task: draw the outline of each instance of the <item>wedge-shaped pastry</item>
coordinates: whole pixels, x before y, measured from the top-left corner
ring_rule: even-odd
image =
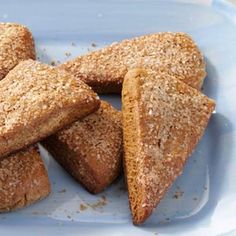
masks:
[[[101,191],[106,187],[119,175],[122,161],[122,137],[121,116],[120,112],[115,109],[106,102],[103,101],[98,111],[86,117],[80,121],[75,122],[69,127],[49,137],[43,141],[43,145],[49,150],[57,161],[77,180],[88,190],[92,193],[97,193]]]
[[[9,156],[0,161],[0,212],[5,212],[14,210],[22,208],[39,200],[46,197],[50,192],[50,185],[47,173],[42,160],[39,154],[37,147],[31,147]]]
[[[73,76],[62,70],[31,60],[27,60],[18,64],[14,69],[10,71],[6,77],[0,81],[0,158],[37,141],[48,136],[74,121],[91,113],[98,109],[100,102],[96,94],[85,84],[81,81],[77,81]]]
[[[29,59],[35,59],[35,52],[34,41],[31,32],[25,27],[21,25],[13,23],[0,23],[0,80],[4,78],[9,71],[14,67],[21,61]]]
[[[215,106],[214,101],[208,98],[195,89],[174,78],[141,69],[135,69],[128,72],[123,83],[122,98],[123,129],[124,135],[124,160],[129,196],[130,206],[134,223],[139,224],[145,221],[162,198],[177,176],[181,174],[185,163],[203,134],[213,110]]]
[[[191,37],[184,33],[159,33],[138,37],[113,44],[105,48],[88,54],[84,56],[80,56],[75,59],[62,64],[60,67],[65,69],[73,74],[91,86],[96,92],[103,93],[120,93],[124,77],[128,70],[134,68],[139,67],[148,68],[156,71],[158,70],[170,75],[174,76],[191,86],[195,88],[200,89],[206,74],[205,69],[205,63],[202,55],[197,46],[191,38]]]

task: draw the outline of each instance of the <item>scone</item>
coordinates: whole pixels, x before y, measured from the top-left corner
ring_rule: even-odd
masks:
[[[18,24],[12,23],[0,23],[0,80],[4,78],[9,71],[13,68],[21,61],[29,59],[35,59],[35,50],[34,41],[31,32],[24,26]]]
[[[124,77],[128,70],[133,68],[140,67],[151,69],[155,71],[161,71],[167,75],[171,75],[179,79],[189,85],[195,88],[200,89],[206,75],[204,58],[197,46],[190,36],[184,33],[174,33],[166,32],[164,33],[160,33],[152,34],[125,40],[121,42],[113,44],[103,49],[78,57],[59,66],[70,72],[83,81],[91,86],[97,93],[120,93]]]
[[[99,108],[100,102],[96,94],[85,84],[81,81],[77,81],[73,76],[62,70],[32,60],[28,60],[18,64],[14,69],[10,71],[6,77],[0,81],[0,159],[9,154],[36,142],[48,136],[69,124],[95,111]]]
[[[215,106],[214,101],[202,94],[197,90],[174,78],[148,70],[140,69],[135,69],[128,72],[124,80],[122,94],[122,106],[123,122],[124,154],[125,172],[128,188],[130,206],[134,224],[139,224],[145,221],[163,197],[178,175],[180,175],[188,158],[191,154],[202,136]]]
[[[46,197],[50,192],[50,184],[47,173],[42,160],[38,152],[38,148],[34,146],[27,149],[23,150],[4,159],[0,161],[0,212],[6,212],[14,210],[25,207],[41,199]]]
[[[74,123],[69,127],[45,139],[42,143],[52,154],[55,159],[78,181],[89,191],[92,193],[96,193],[100,192],[116,179],[120,172],[122,160],[122,138],[121,115],[119,111],[118,111],[106,102],[102,101],[99,110],[83,119]]]

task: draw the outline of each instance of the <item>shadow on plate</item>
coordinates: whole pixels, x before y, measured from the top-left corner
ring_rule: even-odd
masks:
[[[202,92],[211,98],[215,99],[217,98],[218,86],[218,80],[219,78],[216,70],[214,66],[212,65],[210,60],[209,59],[205,57],[206,67],[207,75],[204,81],[203,87],[202,88]]]

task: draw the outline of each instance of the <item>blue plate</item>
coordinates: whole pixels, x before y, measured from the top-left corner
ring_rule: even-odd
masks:
[[[217,101],[217,106],[204,136],[193,155],[189,160],[182,176],[179,177],[156,210],[143,226],[138,227],[132,226],[127,196],[122,177],[104,192],[96,196],[89,194],[54,162],[47,152],[41,148],[49,173],[52,185],[52,193],[49,198],[27,208],[13,213],[0,215],[0,235],[8,236],[83,235],[156,235],[209,235],[236,235],[236,152],[235,139],[236,101],[236,12],[235,1],[205,0],[193,1],[177,1],[111,0],[69,1],[49,0],[31,1],[1,0],[0,15],[1,21],[17,22],[27,25],[33,32],[36,42],[38,59],[47,63],[58,63],[116,41],[147,33],[163,31],[183,31],[189,33],[198,44],[205,56],[208,76],[205,81],[203,92]],[[120,107],[120,96],[105,96],[115,107]]]

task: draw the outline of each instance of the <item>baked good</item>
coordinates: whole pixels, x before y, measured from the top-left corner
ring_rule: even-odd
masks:
[[[55,159],[78,181],[89,191],[92,193],[96,193],[100,192],[110,184],[120,174],[122,159],[122,138],[121,115],[119,111],[118,111],[106,102],[102,101],[99,110],[81,120],[74,123],[69,127],[45,139],[42,143],[52,154]]]
[[[31,33],[26,27],[19,24],[11,23],[0,23],[0,80],[4,78],[9,71],[14,67],[21,61],[29,59],[35,59],[35,50],[34,41]]]
[[[80,56],[59,66],[70,72],[83,81],[91,86],[97,93],[120,93],[124,77],[128,70],[133,68],[140,67],[151,69],[155,71],[161,71],[166,74],[174,76],[191,86],[195,88],[200,89],[202,85],[205,75],[206,77],[205,64],[203,56],[190,36],[184,33],[174,33],[166,32],[164,33],[160,33],[152,34],[125,40],[107,47],[83,56]]]
[[[180,175],[187,160],[202,136],[215,106],[215,102],[198,91],[173,77],[169,77],[164,74],[142,69],[135,69],[128,72],[124,80],[122,94],[122,102],[124,150],[124,157],[125,173],[128,189],[130,206],[134,224],[138,224],[143,223],[152,212],[178,175]]]
[[[62,70],[32,60],[28,60],[18,64],[14,69],[10,71],[6,77],[0,81],[0,159],[9,154],[36,142],[41,139],[52,134],[65,126],[93,112],[99,108],[100,102],[96,94],[85,84],[81,81],[77,81],[73,76]]]
[[[6,212],[22,208],[39,200],[46,197],[50,192],[50,184],[47,173],[42,160],[39,154],[38,149],[35,145],[25,150],[19,151],[18,153],[10,155],[10,156],[0,161],[0,212]]]

